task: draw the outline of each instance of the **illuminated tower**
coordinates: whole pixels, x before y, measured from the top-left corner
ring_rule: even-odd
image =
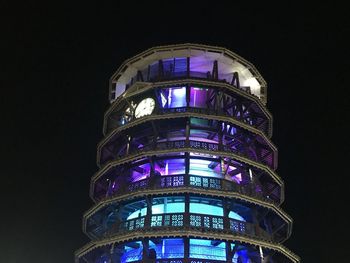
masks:
[[[98,145],[97,163],[101,169],[92,177],[90,195],[95,204],[83,217],[83,230],[92,241],[76,252],[76,263],[103,263],[132,262],[191,263],[231,262],[237,263],[268,262],[300,262],[299,258],[281,244],[291,235],[292,219],[279,208],[284,198],[284,185],[282,180],[275,172],[277,165],[277,149],[271,141],[272,129],[272,117],[266,108],[266,83],[254,66],[236,54],[224,48],[192,44],[182,44],[152,48],[124,62],[110,80],[110,107],[104,115],[104,138]]]

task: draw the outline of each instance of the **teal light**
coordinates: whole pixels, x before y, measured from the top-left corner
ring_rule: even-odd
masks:
[[[213,240],[194,239],[190,239],[190,243],[189,241],[190,246],[189,248],[190,258],[197,259],[221,260],[224,261],[226,260],[226,243]]]

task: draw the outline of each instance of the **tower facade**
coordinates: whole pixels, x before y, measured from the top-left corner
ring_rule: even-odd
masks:
[[[266,83],[254,66],[236,54],[224,48],[192,44],[183,44],[152,48],[124,62],[110,80],[110,107],[104,115],[104,138],[98,145],[97,163],[100,169],[91,179],[90,196],[96,204],[83,215],[83,231],[92,241],[75,253],[76,263],[158,262],[163,263],[203,263],[226,262],[242,263],[265,262],[300,262],[299,258],[281,244],[291,235],[292,220],[280,207],[284,199],[284,183],[275,171],[277,167],[277,149],[270,139],[272,134],[272,117],[266,107]]]

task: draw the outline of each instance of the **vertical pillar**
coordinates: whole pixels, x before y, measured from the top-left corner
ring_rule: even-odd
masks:
[[[190,196],[187,192],[185,195],[185,205],[184,222],[184,227],[186,228],[190,227]],[[187,236],[188,237],[184,237],[184,258],[185,258],[184,262],[191,262],[188,260],[189,256],[189,245],[190,247],[189,241],[189,237]]]
[[[190,251],[189,237],[185,237],[183,238],[184,242],[184,263],[190,262],[189,259],[190,252],[189,249]]]
[[[150,196],[146,196],[146,201],[147,207],[145,221],[145,228],[151,228],[151,224],[152,208],[152,198]]]
[[[185,147],[189,147],[190,145],[189,141],[190,133],[190,120],[188,117],[186,120],[186,127],[185,134],[186,140]]]
[[[230,204],[227,199],[223,199],[223,213],[224,221],[223,219],[224,223],[224,229],[225,231],[229,231],[230,229],[230,223],[229,216],[230,208]]]
[[[188,108],[190,105],[190,99],[191,93],[191,89],[189,84],[187,84],[186,87],[186,107]]]
[[[223,122],[218,122],[219,127],[218,128],[218,147],[219,151],[222,151],[223,149],[223,133],[222,128]]]
[[[188,79],[190,76],[190,57],[187,57],[187,61],[186,66],[187,66],[186,75]]]
[[[143,238],[142,241],[143,250],[142,251],[142,262],[149,262],[149,238]]]
[[[189,158],[189,154],[187,151],[185,154],[185,176],[184,180],[185,182],[185,186],[190,186],[190,182],[189,167],[190,165],[189,160],[190,156]]]
[[[252,216],[253,223],[254,227],[254,232],[255,236],[259,237],[260,235],[260,229],[258,217],[258,212],[256,208],[254,207],[255,208],[251,208]]]
[[[215,80],[218,80],[218,62],[215,60],[213,64],[212,74],[212,78]]]
[[[161,80],[163,79],[164,73],[163,61],[161,60],[159,60],[158,63],[158,79]]]
[[[184,225],[188,227],[189,225],[190,227],[189,221],[190,223],[189,219],[190,207],[190,196],[187,192],[185,195],[185,212],[184,221]]]
[[[232,263],[233,254],[232,251],[231,247],[231,243],[227,241],[226,243],[225,241],[226,245],[226,262],[231,263]]]

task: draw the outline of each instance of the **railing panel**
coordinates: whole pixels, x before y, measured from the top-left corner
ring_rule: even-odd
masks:
[[[278,202],[272,199],[265,194],[264,191],[257,192],[251,184],[245,185],[240,185],[234,182],[224,179],[220,178],[189,175],[188,180],[186,180],[186,175],[182,174],[178,175],[161,176],[156,178],[148,178],[135,182],[133,182],[113,193],[112,196],[122,195],[126,193],[141,191],[147,189],[167,188],[186,187],[191,187],[196,188],[207,189],[220,190],[230,192],[236,192],[245,195],[253,197],[267,202],[276,204]],[[109,198],[104,195],[102,199]]]
[[[193,227],[207,228],[211,229],[222,230],[224,229],[224,218],[219,216],[206,215],[200,214],[195,214],[191,213],[189,216],[190,220],[190,226]]]
[[[123,231],[130,231],[143,228],[145,227],[145,217],[138,217],[140,218],[131,219],[126,221],[121,224],[120,225],[120,230]]]
[[[229,229],[226,229],[224,222],[224,217],[218,216],[194,213],[168,213],[162,214],[151,215],[150,222],[146,225],[145,216],[127,220],[118,224],[117,223],[105,232],[104,236],[108,236],[117,234],[120,232],[131,231],[143,229],[166,227],[188,227],[218,231],[227,230],[232,232],[257,238],[272,240],[271,236],[267,232],[260,228],[257,229],[252,223],[245,222],[229,218]]]
[[[171,213],[173,214],[168,214],[152,215],[151,218],[151,227],[169,226],[176,227],[180,227],[184,226],[184,214],[182,213]]]

